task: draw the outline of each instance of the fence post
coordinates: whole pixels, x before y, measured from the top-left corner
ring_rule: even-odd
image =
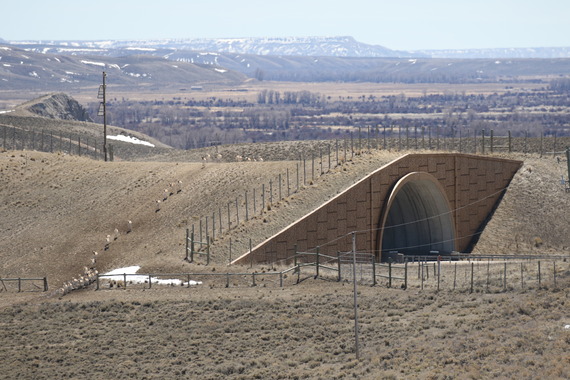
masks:
[[[192,232],[191,235],[191,240],[190,245],[191,243],[190,252],[190,262],[193,262],[194,250],[195,252],[194,232]]]
[[[389,274],[389,282],[388,287],[391,288],[392,286],[392,264],[391,260],[388,264]]]
[[[127,281],[126,277],[127,277],[126,273],[123,274],[124,280],[124,290],[126,290],[127,285]]]
[[[490,276],[490,259],[488,259],[487,266],[487,273],[486,288],[487,292],[489,292]]]
[[[311,169],[311,181],[314,182],[315,178],[314,174],[315,168],[315,164],[314,160],[315,158],[314,153],[312,153],[312,157],[311,164],[312,162]]]
[[[287,197],[291,196],[290,195],[290,190],[289,173],[289,168],[287,168],[286,172],[287,188]]]
[[[303,156],[303,186],[306,186],[306,160]]]
[[[149,289],[151,289],[152,285],[152,278],[150,272],[148,276]]]
[[[248,203],[248,197],[247,195],[248,193],[246,189],[245,194],[245,218],[247,222],[249,220]]]
[[[99,275],[97,272],[96,277],[96,290],[99,290],[100,288],[100,282]]]
[[[320,165],[320,169],[319,176],[320,176],[324,173],[323,170],[323,159],[322,148],[323,147],[319,146],[320,162],[319,160]]]
[[[376,278],[376,272],[375,257],[374,255],[370,255],[372,256],[372,269],[373,281],[373,285],[374,287],[377,283]]]
[[[199,233],[200,247],[202,247],[203,237],[203,233],[202,218],[200,218],[199,225]]]
[[[227,207],[228,223],[228,232],[231,228],[231,213],[230,209],[231,205],[232,202],[228,202]]]
[[[471,262],[471,274],[470,289],[470,293],[473,293],[474,279],[474,262]]]
[[[252,240],[250,237],[249,242],[249,248],[250,264],[250,268],[254,267],[253,266],[253,262],[252,247]]]
[[[212,214],[212,239],[215,240],[216,220],[215,218],[216,216],[215,210]]]
[[[541,263],[542,262],[538,261],[538,279],[539,289],[541,286]]]
[[[299,163],[296,163],[296,192],[300,191],[299,190],[300,177],[299,168]]]
[[[315,279],[317,279],[319,275],[320,257],[320,251],[319,253],[320,248],[318,245],[316,248],[316,272]]]
[[[456,288],[456,283],[457,267],[457,262],[455,262],[454,265],[454,275],[453,286],[453,290],[457,289]]]
[[[240,222],[239,219],[239,209],[238,198],[237,196],[235,201],[236,209],[236,227],[238,226]]]
[[[493,154],[494,152],[494,131],[492,128],[490,131],[490,153]]]
[[[503,290],[506,291],[507,287],[507,263],[505,260],[504,265],[504,269],[503,286]]]
[[[420,267],[421,265],[421,288],[423,291],[424,287],[424,265],[422,261],[418,261],[419,265]],[[418,268],[419,270],[419,267]]]
[[[481,132],[482,143],[481,148],[481,152],[484,156],[485,152],[485,132],[484,128]]]
[[[521,269],[520,267],[521,277],[521,289],[525,288],[524,287],[524,280],[523,267],[523,263],[521,263]]]
[[[185,247],[185,260],[189,261],[188,260],[188,253],[189,241],[188,243],[189,237],[189,228],[186,228],[186,232]]]
[[[295,244],[294,247],[295,254],[294,255],[294,266],[296,267],[298,263],[297,262],[297,244]]]
[[[439,293],[440,288],[440,284],[441,270],[441,260],[438,256],[438,260],[437,267],[438,265],[437,274],[437,290]]]
[[[408,280],[408,263],[406,260],[404,268],[404,290],[408,289],[407,288]]]
[[[280,286],[282,289],[283,285],[283,272],[280,272]]]
[[[220,206],[218,210],[219,218],[220,232],[219,230],[220,235],[223,234],[223,230],[222,213],[221,208]]]
[[[556,263],[557,262],[553,261],[553,273],[554,287],[557,287],[556,270]]]
[[[340,251],[337,251],[337,255],[338,271],[338,281],[340,282],[342,278],[341,275],[341,264]]]
[[[47,277],[44,277],[43,280],[44,288],[44,292],[47,292],[48,290],[48,286]]]
[[[21,292],[21,278],[18,278],[18,292]]]
[[[210,261],[210,237],[208,236],[206,236],[207,244],[206,248],[207,252],[207,264],[205,265],[209,265]]]

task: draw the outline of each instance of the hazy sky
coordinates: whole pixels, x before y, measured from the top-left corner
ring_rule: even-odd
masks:
[[[20,1],[7,1],[0,5],[0,38],[7,40],[79,40],[189,38],[277,37],[296,36],[352,36],[361,42],[380,45],[396,50],[516,47],[541,47],[570,46],[570,1],[564,0],[328,0],[287,0],[283,1],[261,0],[89,0],[24,0]]]

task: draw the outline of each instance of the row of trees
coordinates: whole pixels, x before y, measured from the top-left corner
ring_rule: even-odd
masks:
[[[112,100],[108,106],[108,123],[145,133],[177,148],[188,149],[212,144],[265,141],[343,138],[358,129],[372,127],[395,136],[403,131],[437,131],[442,136],[455,137],[476,131],[493,129],[498,135],[509,130],[516,136],[563,135],[570,135],[570,124],[564,111],[570,106],[570,94],[555,89],[564,86],[555,82],[547,89],[540,91],[484,95],[452,94],[428,95],[409,97],[402,95],[379,97],[364,95],[354,98],[333,98],[307,91],[281,93],[270,90],[261,90],[256,102],[234,101],[211,98],[202,101],[176,99],[167,101],[136,102],[125,100]],[[91,106],[91,115],[96,114],[97,103]]]

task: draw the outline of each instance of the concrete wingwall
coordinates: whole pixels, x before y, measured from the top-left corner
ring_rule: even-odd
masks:
[[[477,238],[485,222],[497,205],[514,175],[522,165],[521,161],[502,159],[493,157],[448,153],[436,153],[432,154],[411,154],[405,155],[378,169],[302,218],[295,222],[235,260],[237,264],[255,263],[291,262],[296,252],[314,252],[319,246],[319,253],[334,256],[339,252],[347,252],[352,250],[352,232],[356,232],[356,251],[374,253],[379,260],[382,255],[382,239],[384,223],[389,210],[388,201],[402,178],[411,173],[428,173],[421,178],[432,178],[447,200],[455,231],[453,245],[456,251],[465,252]]]

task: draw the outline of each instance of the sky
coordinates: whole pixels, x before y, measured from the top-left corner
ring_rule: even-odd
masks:
[[[351,36],[361,42],[399,50],[498,48],[521,47],[570,47],[570,1],[562,0],[363,0],[292,0],[282,1],[260,0],[92,0],[25,0],[4,2],[0,7],[2,22],[0,26],[0,38],[9,41],[38,40],[139,40],[152,39],[272,37]]]

